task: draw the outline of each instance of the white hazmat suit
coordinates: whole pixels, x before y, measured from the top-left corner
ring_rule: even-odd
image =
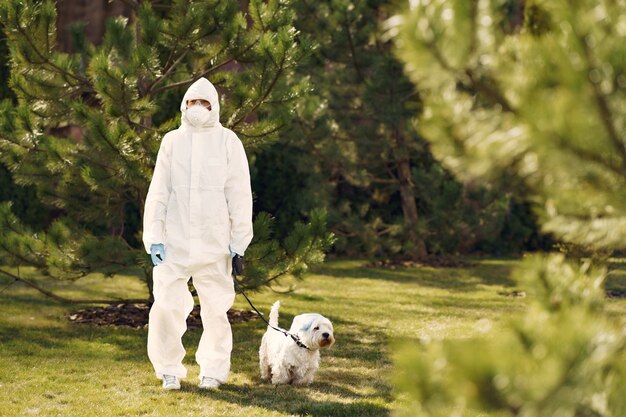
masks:
[[[187,285],[191,276],[200,301],[203,332],[196,355],[196,360],[200,367],[200,377],[211,377],[222,383],[226,381],[230,368],[230,356],[232,348],[232,334],[226,313],[233,303],[235,294],[230,274],[232,269],[230,251],[243,255],[252,238],[252,197],[248,163],[242,143],[234,133],[220,124],[218,95],[214,86],[205,78],[200,78],[186,92],[181,104],[182,120],[181,127],[166,134],[162,141],[145,205],[143,227],[143,242],[148,253],[152,244],[164,243],[165,249],[164,262],[153,269],[154,301],[150,312],[148,336],[148,354],[158,378],[162,378],[163,374],[185,378],[187,372],[182,363],[185,353],[181,338],[186,330],[186,319],[193,308],[194,302]],[[203,99],[211,103],[210,112],[190,112],[186,102],[191,99]]]

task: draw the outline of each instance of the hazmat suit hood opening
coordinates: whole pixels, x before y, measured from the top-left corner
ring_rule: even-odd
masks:
[[[219,103],[219,99],[217,91],[213,84],[205,78],[202,77],[196,81],[189,87],[184,96],[180,108],[182,115],[181,120],[181,124],[186,127],[192,129],[199,129],[221,126],[219,119],[219,112],[220,108]],[[211,105],[210,116],[207,121],[200,126],[195,126],[188,120],[186,115],[187,109],[187,101],[192,99],[201,99],[209,101]]]

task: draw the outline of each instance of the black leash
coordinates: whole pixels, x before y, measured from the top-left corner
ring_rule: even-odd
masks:
[[[239,292],[242,294],[249,304],[262,320],[271,328],[277,331],[282,333],[286,336],[291,337],[296,344],[300,347],[309,350],[311,349],[303,343],[298,336],[279,328],[272,326],[259,311],[253,304],[245,293],[243,289],[239,284],[237,278],[237,274],[233,268],[234,283]]]

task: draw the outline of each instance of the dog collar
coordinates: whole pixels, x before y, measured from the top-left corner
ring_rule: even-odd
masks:
[[[308,350],[310,350],[310,348],[305,345],[300,339],[297,335],[291,334],[293,333],[284,332],[286,336],[289,335],[299,347],[304,348]]]

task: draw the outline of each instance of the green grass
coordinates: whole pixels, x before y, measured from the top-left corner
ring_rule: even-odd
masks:
[[[294,315],[304,312],[319,312],[333,320],[337,342],[335,347],[322,353],[322,363],[315,382],[309,387],[274,386],[260,381],[258,371],[258,349],[265,327],[260,320],[233,325],[234,343],[231,378],[219,391],[205,392],[196,388],[198,369],[192,358],[201,334],[199,330],[189,331],[184,337],[189,375],[180,392],[162,391],[145,354],[146,329],[104,328],[70,323],[64,316],[81,307],[59,304],[20,284],[13,285],[0,294],[0,416],[252,416],[390,416],[398,403],[391,383],[393,346],[396,341],[423,338],[461,338],[474,336],[485,323],[497,328],[512,315],[523,313],[526,299],[498,294],[512,291],[516,285],[507,277],[515,261],[482,260],[475,267],[451,269],[426,268],[391,270],[363,268],[363,261],[334,261],[318,267],[290,294],[278,294],[268,291],[250,295],[256,305],[265,313],[276,299],[282,299],[281,324],[287,327]],[[132,298],[145,296],[144,287],[136,278],[125,276],[107,279],[92,275],[66,290],[61,284],[52,286],[63,295],[87,298],[113,296]],[[608,310],[620,320],[626,315],[626,300],[609,300]],[[610,284],[617,288],[626,287],[626,272],[621,268],[611,275]],[[245,300],[238,295],[235,307],[248,309]],[[0,288],[11,282],[1,277]],[[24,276],[32,276],[33,272],[21,270]]]

